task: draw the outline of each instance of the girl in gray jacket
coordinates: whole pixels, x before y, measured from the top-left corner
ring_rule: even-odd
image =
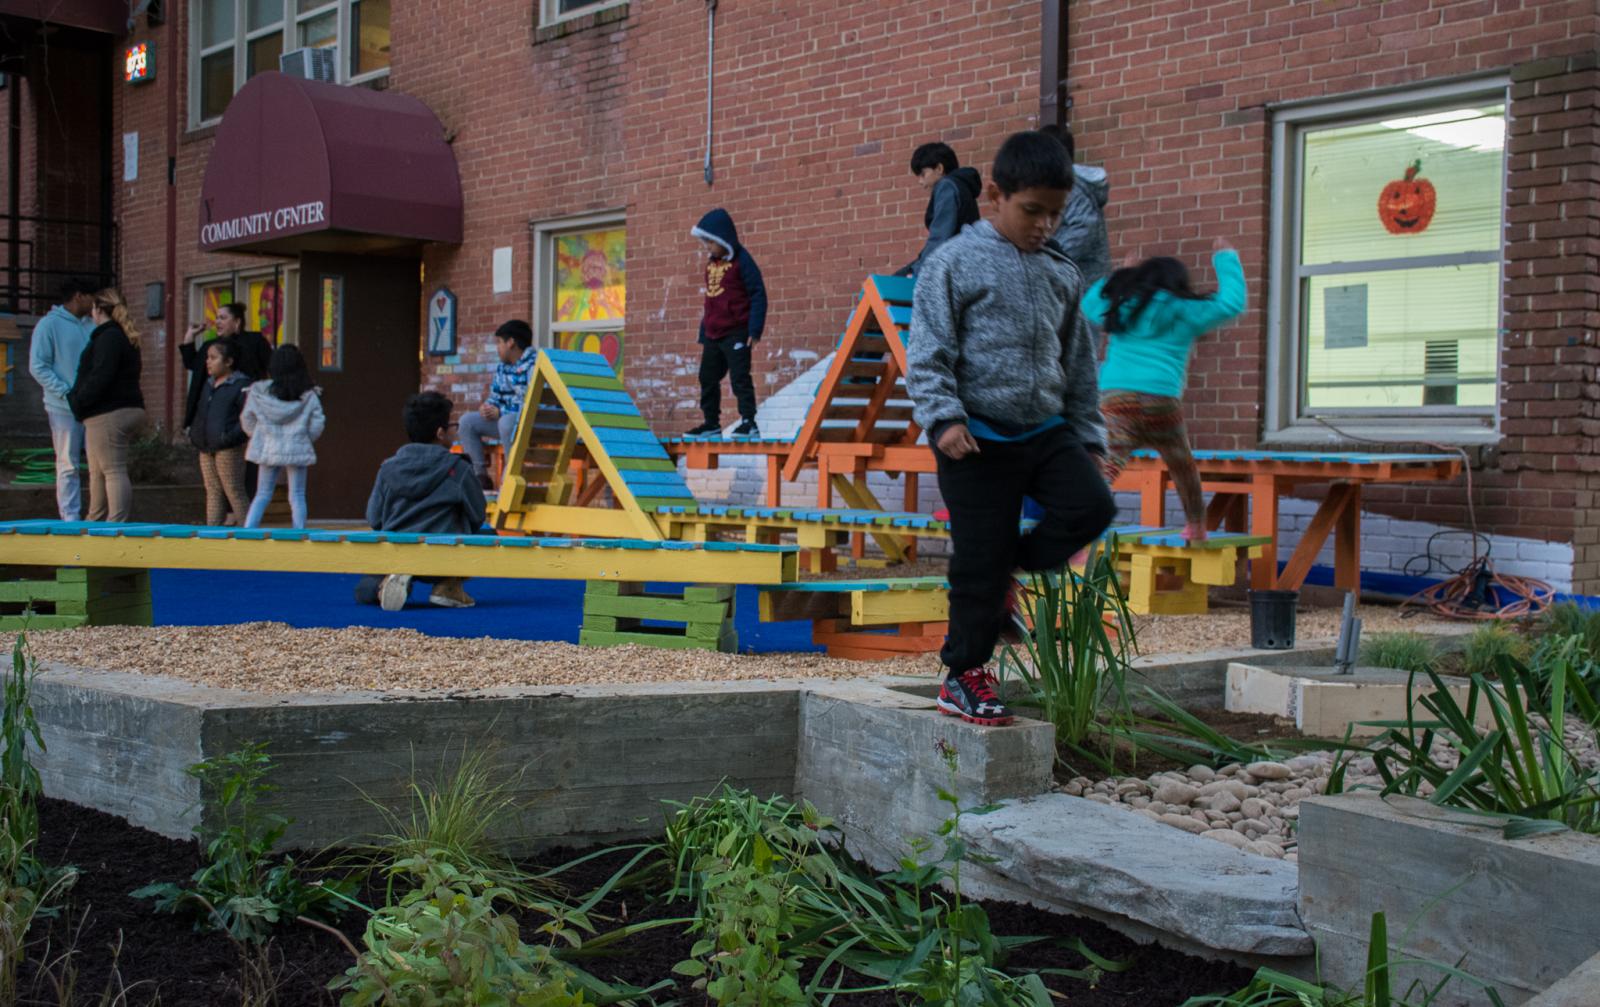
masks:
[[[241,417],[242,428],[251,436],[246,458],[260,466],[257,493],[249,509],[244,528],[257,528],[275,490],[279,469],[287,472],[292,528],[305,528],[307,468],[317,460],[313,445],[324,429],[325,417],[317,390],[313,387],[305,360],[296,346],[287,343],[274,350],[269,363],[269,380],[258,382],[251,386]]]

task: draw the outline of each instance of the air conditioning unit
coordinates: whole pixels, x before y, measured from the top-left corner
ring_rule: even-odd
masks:
[[[332,83],[336,81],[337,55],[337,47],[303,48],[284,52],[280,57],[280,69],[284,74],[298,78]]]

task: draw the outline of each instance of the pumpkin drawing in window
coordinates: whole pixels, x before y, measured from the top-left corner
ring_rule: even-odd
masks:
[[[1383,189],[1378,201],[1378,216],[1388,232],[1395,235],[1415,234],[1424,231],[1430,224],[1436,210],[1436,191],[1431,182],[1418,177],[1422,162],[1417,160],[1405,170],[1403,179],[1390,181]]]

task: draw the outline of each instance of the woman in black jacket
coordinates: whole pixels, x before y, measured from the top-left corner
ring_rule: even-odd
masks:
[[[131,510],[132,486],[127,470],[128,447],[145,420],[144,402],[140,385],[141,361],[139,333],[131,321],[120,293],[109,287],[93,296],[92,316],[96,326],[80,361],[77,377],[67,399],[75,417],[84,424],[90,486],[89,521],[127,522]]]
[[[245,474],[245,448],[248,438],[242,427],[240,417],[249,380],[238,368],[239,348],[233,338],[224,336],[212,341],[206,348],[206,376],[189,431],[191,441],[199,452],[199,460],[206,493],[207,524],[222,525],[230,510],[241,522],[248,508]]]

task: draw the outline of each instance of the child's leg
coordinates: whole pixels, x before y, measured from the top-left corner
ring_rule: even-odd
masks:
[[[1139,394],[1124,392],[1113,392],[1101,397],[1100,408],[1106,430],[1107,452],[1100,462],[1107,486],[1112,485],[1126,465],[1132,451],[1144,445],[1140,439],[1142,409]]]
[[[227,512],[227,502],[217,473],[216,456],[212,453],[203,451],[198,453],[198,459],[205,491],[206,503],[206,524],[212,526],[218,526],[222,524]]]
[[[216,453],[214,462],[219,483],[229,506],[237,521],[238,516],[247,514],[248,506],[245,472],[245,448],[241,446]]]
[[[730,385],[734,393],[742,420],[754,422],[756,418],[757,404],[751,371],[753,345],[747,339],[728,348],[727,354]]]
[[[1031,572],[1059,570],[1072,556],[1098,538],[1114,520],[1117,509],[1113,498],[1099,471],[1099,462],[1064,428],[1058,427],[1019,445],[1028,451],[1026,493],[1043,506],[1046,514],[1029,534],[1021,538],[1016,556],[1018,567]]]
[[[308,470],[306,466],[287,466],[289,503],[291,511],[292,528],[301,529],[306,528],[307,518],[306,489]],[[263,467],[263,475],[267,471]]]
[[[719,341],[709,340],[702,345],[702,357],[698,374],[701,391],[700,405],[705,421],[714,425],[720,423],[720,383],[729,370],[727,357]]]
[[[952,675],[982,667],[991,659],[1005,618],[1005,600],[1016,564],[1020,508],[1027,477],[1024,446],[984,441],[980,453],[955,462],[936,452],[938,485],[949,512],[952,553],[949,565],[948,632],[940,657]]]
[[[259,468],[257,491],[250,505],[243,527],[247,529],[258,528],[275,490],[278,470],[276,466],[264,465]]]
[[[1180,400],[1175,398],[1149,396],[1147,404],[1148,430],[1146,437],[1148,445],[1159,453],[1169,472],[1185,513],[1189,536],[1201,538],[1205,536],[1205,514],[1201,482],[1188,441]]]
[[[458,438],[464,452],[473,466],[475,474],[482,476],[487,470],[484,440],[497,435],[497,424],[484,418],[481,413],[474,410],[463,415],[458,425]]]

